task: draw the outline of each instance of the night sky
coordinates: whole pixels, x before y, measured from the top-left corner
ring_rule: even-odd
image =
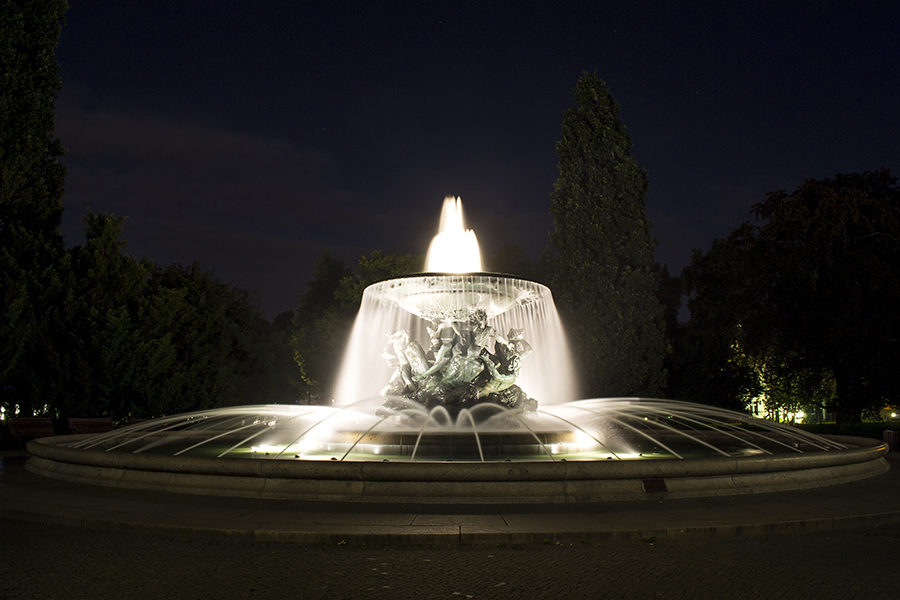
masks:
[[[572,105],[571,91],[583,70],[593,71],[608,84],[634,143],[632,154],[649,173],[651,190],[646,208],[658,243],[656,259],[677,274],[689,262],[692,251],[728,234],[769,191],[797,188],[805,179],[887,168],[900,176],[900,2],[392,2],[72,1],[57,53],[64,83],[57,105],[56,132],[66,148],[67,179],[63,233],[69,246],[85,242],[81,217],[90,209],[126,217],[127,253],[163,264],[198,262],[226,282],[249,290],[269,317],[294,307],[324,249],[352,264],[371,251],[424,254],[436,228],[443,197],[458,194],[486,256],[508,243],[518,244],[535,260],[549,243],[549,196],[556,178],[556,144],[564,111]]]

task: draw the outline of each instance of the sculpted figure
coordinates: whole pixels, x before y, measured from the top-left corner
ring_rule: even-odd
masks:
[[[442,371],[447,365],[452,357],[453,348],[458,344],[459,337],[456,329],[450,324],[446,324],[438,330],[436,337],[436,341],[440,341],[440,345],[434,353],[434,361],[432,365],[425,370],[414,377],[414,381],[420,381]],[[436,342],[433,347],[437,346]]]
[[[517,359],[513,357],[514,358],[508,361],[502,371],[491,361],[486,362],[492,378],[484,385],[479,389],[479,396],[487,396],[501,391],[513,385],[517,377],[519,368]]]
[[[465,359],[462,368],[462,380],[468,383],[474,382],[485,370],[486,366],[486,361],[482,356],[483,347],[472,345],[467,348]]]
[[[463,383],[468,383],[474,380],[477,375],[481,373],[485,367],[484,363],[480,357],[480,348],[473,345],[464,348],[459,345],[455,345],[453,350],[451,359],[442,374],[440,386],[445,389],[449,390]]]
[[[530,355],[533,351],[532,346],[523,338],[524,329],[518,329],[512,328],[508,331],[506,346],[511,348],[520,359],[523,359]]]
[[[453,322],[448,320],[435,329],[427,328],[433,342],[427,354],[416,340],[411,341],[409,331],[401,330],[389,335],[389,341],[382,355],[394,369],[394,374],[381,393],[386,399],[384,407],[394,410],[401,410],[405,402],[414,401],[427,407],[442,405],[459,408],[471,406],[480,402],[491,402],[513,408],[534,410],[538,404],[526,395],[515,383],[520,371],[521,360],[532,353],[532,346],[523,338],[524,329],[511,328],[505,338],[488,325],[485,311],[478,309],[467,321]],[[488,348],[493,345],[494,353]]]
[[[486,348],[492,340],[500,340],[505,341],[497,333],[494,329],[487,324],[487,315],[485,309],[477,309],[470,317],[469,322],[474,344],[482,348]]]
[[[488,367],[492,376],[490,381],[481,388],[480,393],[484,395],[495,394],[513,386],[518,376],[521,364],[521,359],[531,354],[533,350],[529,343],[523,339],[523,329],[513,329],[509,331],[506,341],[499,337],[495,346],[497,363],[488,360]]]
[[[382,354],[390,366],[396,368],[389,383],[381,391],[382,396],[395,395],[409,396],[415,393],[417,387],[415,378],[417,374],[422,372],[429,367],[423,349],[417,341],[410,341],[410,333],[406,330],[400,330],[388,335],[389,340]]]

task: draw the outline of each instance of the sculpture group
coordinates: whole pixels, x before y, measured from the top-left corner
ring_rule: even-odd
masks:
[[[467,321],[445,321],[427,329],[432,339],[430,348],[426,351],[418,341],[411,339],[409,331],[402,329],[388,335],[389,339],[382,355],[395,372],[381,393],[385,400],[383,407],[399,411],[412,400],[426,407],[466,408],[482,403],[494,403],[513,409],[533,410],[537,409],[537,401],[531,398],[515,383],[522,362],[532,351],[531,345],[523,338],[523,329],[510,329],[505,338],[488,324],[486,312],[482,309],[475,309]]]

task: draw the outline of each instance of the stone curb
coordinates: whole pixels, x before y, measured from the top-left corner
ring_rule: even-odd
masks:
[[[514,546],[549,544],[586,544],[610,541],[646,541],[672,539],[692,539],[715,536],[737,537],[763,535],[778,535],[852,529],[900,522],[900,510],[869,514],[799,520],[683,527],[672,526],[625,529],[598,529],[586,531],[474,531],[468,526],[455,525],[401,528],[382,526],[347,526],[341,531],[299,531],[268,529],[236,529],[144,523],[102,518],[32,512],[10,509],[0,509],[0,518],[5,519],[115,532],[151,534],[192,539],[233,540],[249,542],[271,542],[292,544],[323,545],[440,546]]]
[[[26,467],[34,473],[66,481],[133,489],[185,492],[192,494],[317,501],[400,503],[406,502],[492,504],[501,502],[521,504],[573,503],[728,495],[804,489],[852,481],[888,471],[885,443],[864,438],[833,438],[857,446],[844,450],[793,455],[708,458],[682,461],[602,461],[483,463],[342,462],[176,457],[112,452],[71,448],[61,445],[82,440],[85,436],[61,436],[34,440],[27,445],[33,456]]]

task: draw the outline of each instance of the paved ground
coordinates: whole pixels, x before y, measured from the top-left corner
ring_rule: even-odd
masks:
[[[23,459],[0,460],[0,570],[0,598],[351,598],[355,599],[404,598],[654,598],[880,598],[896,600],[900,595],[900,456],[891,453],[892,472],[865,481],[811,491],[728,498],[643,502],[622,506],[471,509],[332,507],[292,505],[293,511],[316,510],[314,519],[289,514],[278,502],[243,499],[217,499],[171,494],[157,495],[56,482],[24,472]],[[271,537],[287,541],[260,541],[259,527],[239,528],[240,510],[261,506],[274,511],[281,523],[335,534]],[[424,527],[456,528],[454,536],[417,535],[416,520]],[[172,524],[187,522],[213,524],[218,514],[219,528],[190,530]],[[520,529],[530,535],[496,537],[497,518],[509,532]],[[376,529],[395,533],[385,536],[373,535]],[[364,519],[379,521],[378,525],[362,525]],[[106,511],[107,519],[96,516],[98,508]],[[594,529],[577,531],[575,525]]]
[[[678,598],[753,599],[895,599],[900,597],[900,524],[836,532],[790,535],[634,541],[565,545],[530,545],[518,547],[313,546],[268,542],[193,540],[146,534],[99,531],[15,521],[1,521],[3,541],[0,562],[0,598],[79,599],[183,598],[400,599]]]

